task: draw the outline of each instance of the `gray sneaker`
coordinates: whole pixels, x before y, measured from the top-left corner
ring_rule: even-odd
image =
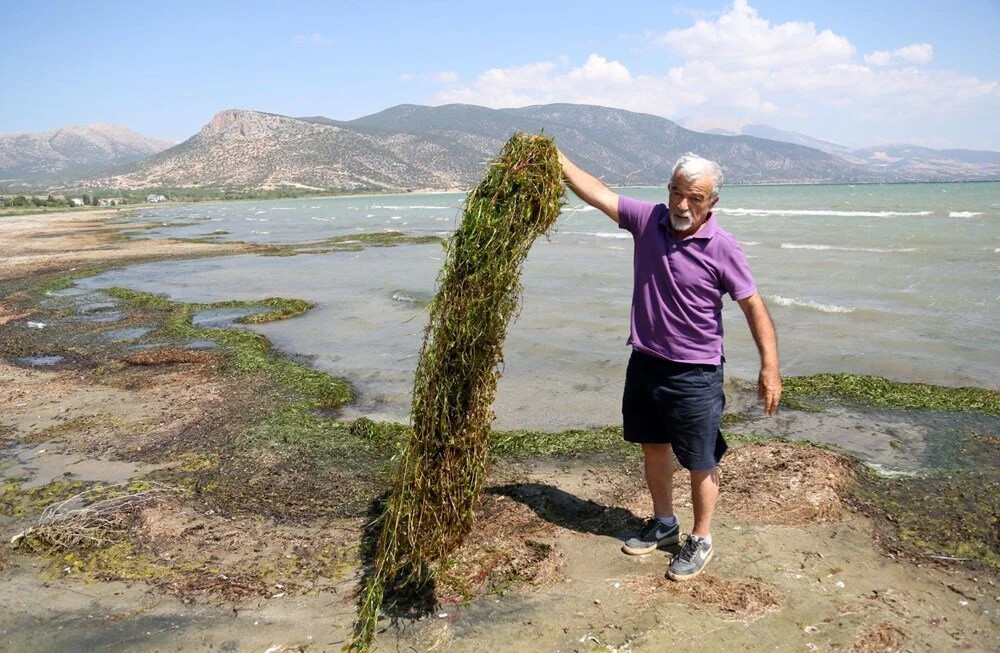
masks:
[[[668,578],[677,581],[688,580],[699,575],[713,556],[713,548],[711,543],[694,535],[689,535],[686,540],[680,552],[673,557],[667,571]]]
[[[630,555],[642,555],[653,551],[662,546],[672,545],[679,542],[680,527],[678,522],[671,526],[667,526],[654,517],[646,520],[638,532],[626,540],[622,547],[623,552]]]

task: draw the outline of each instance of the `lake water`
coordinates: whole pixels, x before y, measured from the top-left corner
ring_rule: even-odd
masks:
[[[830,186],[726,187],[715,210],[721,225],[740,240],[777,327],[783,375],[849,371],[947,385],[1000,386],[1000,310],[1000,183]],[[405,421],[415,364],[426,319],[422,301],[432,296],[444,253],[438,244],[283,257],[241,256],[151,263],[115,270],[80,282],[89,289],[117,285],[164,294],[176,300],[205,302],[274,296],[297,297],[317,304],[315,310],[292,320],[250,327],[268,336],[281,351],[308,357],[316,367],[350,380],[359,392],[359,402],[348,412]],[[619,423],[622,381],[629,352],[626,344],[632,283],[632,237],[604,216],[572,198],[550,240],[539,239],[525,264],[523,309],[507,340],[505,367],[497,398],[497,426],[554,429]],[[451,234],[460,218],[462,194],[407,195],[286,200],[170,206],[143,211],[142,218],[165,223],[149,235],[205,237],[259,242],[296,243],[355,233],[394,230],[412,234]],[[727,374],[754,380],[759,359],[739,307],[727,300],[724,313]],[[634,188],[620,191],[643,200],[665,201],[664,188]]]

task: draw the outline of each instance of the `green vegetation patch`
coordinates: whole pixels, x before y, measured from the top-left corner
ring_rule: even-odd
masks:
[[[80,481],[59,480],[42,486],[23,488],[23,482],[19,480],[9,480],[0,485],[0,515],[19,517],[28,517],[40,514],[45,508],[54,503],[68,499],[88,488],[91,485]]]
[[[230,301],[211,303],[188,303],[174,302],[155,294],[113,287],[104,292],[125,302],[129,307],[139,310],[166,312],[162,325],[149,336],[177,341],[207,339],[218,343],[226,357],[226,369],[233,373],[266,372],[278,385],[297,394],[306,407],[334,409],[354,400],[354,393],[348,383],[302,364],[284,359],[274,352],[268,340],[262,335],[238,329],[216,329],[193,326],[193,317],[203,310],[233,308],[267,308],[265,312],[236,319],[237,323],[262,323],[291,318],[308,310],[312,306],[307,302],[296,299],[270,298],[253,301]]]
[[[884,541],[889,547],[902,553],[1000,568],[1000,437],[997,433],[989,434],[968,428],[948,439],[947,466],[917,475],[884,475],[864,466],[858,465],[857,483],[852,492],[854,498],[864,510],[892,525]]]
[[[796,408],[810,407],[809,399],[840,399],[858,402],[866,406],[902,409],[936,410],[983,413],[996,415],[1000,414],[1000,391],[980,388],[957,388],[918,383],[899,382],[875,376],[847,374],[818,374],[809,376],[795,376],[784,379],[782,401],[787,407]]]

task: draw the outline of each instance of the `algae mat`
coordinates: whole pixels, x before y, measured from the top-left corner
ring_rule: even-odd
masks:
[[[522,265],[534,240],[551,228],[560,213],[565,192],[555,143],[545,137],[514,134],[490,164],[483,180],[466,197],[462,224],[447,244],[447,258],[438,279],[438,290],[429,308],[430,314],[414,382],[412,412],[413,434],[402,454],[394,484],[380,521],[374,560],[362,597],[353,650],[368,650],[387,586],[424,581],[433,574],[433,566],[457,548],[470,529],[487,473],[489,435],[496,389],[503,361],[502,345],[520,302]]]

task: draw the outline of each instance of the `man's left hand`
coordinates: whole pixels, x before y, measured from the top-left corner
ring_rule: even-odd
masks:
[[[779,371],[775,368],[762,367],[759,375],[757,388],[759,398],[764,401],[764,412],[770,415],[775,413],[778,407],[782,390],[782,383]]]

